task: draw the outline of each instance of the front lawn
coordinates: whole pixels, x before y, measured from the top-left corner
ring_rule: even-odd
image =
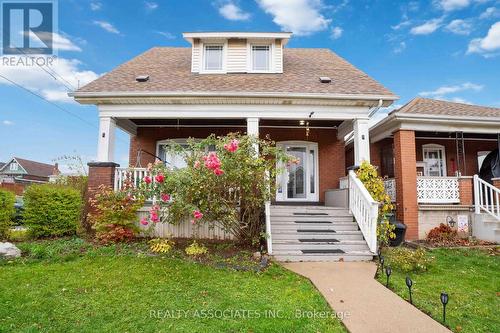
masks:
[[[500,319],[498,311],[500,307],[500,259],[497,252],[492,250],[462,249],[436,249],[427,254],[435,258],[427,272],[420,273],[406,274],[394,269],[390,279],[390,288],[402,297],[408,299],[408,289],[405,283],[405,276],[409,275],[413,281],[413,299],[414,305],[437,320],[442,322],[442,306],[440,300],[441,291],[447,292],[449,296],[446,319],[448,327],[455,332],[500,332]],[[379,281],[385,285],[386,281],[386,275],[381,273],[378,277]]]
[[[265,272],[241,271],[199,263],[174,255],[154,256],[124,247],[108,247],[96,249],[78,240],[78,248],[61,255],[66,244],[60,241],[20,245],[23,249],[28,251],[30,257],[9,262],[0,260],[0,332],[347,332],[338,319],[296,318],[296,311],[303,311],[331,313],[327,303],[309,281],[296,275],[277,265],[271,265]]]

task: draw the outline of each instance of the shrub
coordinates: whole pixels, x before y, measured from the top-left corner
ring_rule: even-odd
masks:
[[[15,195],[11,192],[0,189],[0,240],[8,237],[9,230],[12,225],[12,220],[14,216],[15,210],[14,206],[15,202]]]
[[[256,244],[261,237],[264,227],[262,216],[265,202],[271,199],[271,194],[275,193],[275,182],[268,179],[266,172],[272,180],[280,170],[276,168],[277,161],[284,166],[291,158],[276,147],[272,141],[258,139],[233,133],[222,137],[211,136],[200,142],[190,140],[188,150],[172,143],[175,153],[183,155],[187,165],[184,169],[173,170],[161,163],[149,166],[150,176],[145,177],[140,189],[140,196],[147,198],[157,198],[151,210],[148,218],[141,221],[143,225],[160,222],[176,224],[189,220],[196,225],[207,224],[211,227],[218,226],[235,236],[242,242]],[[259,146],[260,154],[256,157],[255,145]]]
[[[374,200],[379,202],[379,215],[377,229],[377,234],[379,243],[382,247],[388,245],[389,240],[395,238],[396,236],[394,232],[395,226],[389,223],[388,214],[392,212],[393,208],[390,196],[386,193],[384,183],[382,178],[378,176],[376,168],[372,165],[365,161],[364,161],[356,172],[358,177],[364,185]]]
[[[433,242],[439,243],[444,242],[449,242],[455,240],[457,237],[457,231],[452,229],[452,228],[442,223],[439,226],[434,228],[430,230],[427,236],[427,240]]]
[[[24,195],[24,223],[29,229],[29,233],[35,237],[45,237],[69,235],[75,234],[81,216],[82,200],[80,193],[76,190],[68,187],[50,184],[44,184],[42,185],[32,185],[27,188]]]
[[[199,244],[195,241],[193,241],[193,243],[187,247],[186,247],[185,251],[187,255],[192,256],[198,256],[203,255],[208,253],[208,249],[204,246],[201,244]]]
[[[99,241],[103,243],[109,243],[124,242],[132,240],[140,230],[136,224],[137,218],[136,212],[143,205],[144,201],[133,196],[129,192],[121,191],[116,192],[107,187],[101,186],[91,201],[91,211],[89,214],[89,219]]]
[[[19,242],[21,241],[25,241],[29,239],[29,233],[28,229],[21,229],[17,230],[11,229],[9,232],[8,237],[7,237],[9,241]]]
[[[172,249],[175,244],[172,240],[168,239],[154,239],[149,241],[150,246],[150,250],[155,253],[167,253]]]
[[[393,268],[406,273],[411,272],[422,272],[427,271],[429,266],[432,262],[432,258],[427,256],[426,251],[422,248],[415,250],[410,249],[402,247],[396,248],[388,248],[385,254],[387,265],[389,265]]]

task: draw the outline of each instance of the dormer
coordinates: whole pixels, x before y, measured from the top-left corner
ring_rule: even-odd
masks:
[[[266,33],[262,32],[189,32],[182,34],[184,38],[192,44],[192,57],[191,72],[202,74],[250,73],[283,73],[283,49],[293,33],[285,32]]]

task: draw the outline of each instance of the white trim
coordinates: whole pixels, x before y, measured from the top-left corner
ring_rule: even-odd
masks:
[[[116,122],[114,118],[109,116],[104,116],[100,114],[99,117],[99,130],[98,135],[97,158],[97,162],[111,162],[114,160],[115,140],[115,135]]]
[[[291,202],[312,201],[319,201],[319,154],[318,143],[314,142],[306,141],[285,141],[277,142],[276,146],[283,149],[287,146],[300,147],[306,148],[306,161],[303,163],[306,167],[306,172],[305,176],[306,180],[306,198],[288,198],[287,191],[287,177],[277,177],[277,182],[281,181],[282,193],[278,192],[279,183],[276,190],[276,201],[287,201]],[[314,179],[314,193],[311,193],[310,182],[310,170],[308,165],[309,161],[309,151],[313,149],[315,154],[314,167],[315,176]]]
[[[5,165],[0,168],[0,172],[6,171],[4,169],[14,161],[19,165],[24,172],[25,174],[29,174],[28,173],[24,167],[18,162],[16,158],[12,158],[9,162],[5,163]]]
[[[441,172],[443,173],[438,176],[434,176],[437,177],[447,177],[446,153],[446,151],[445,146],[437,144],[431,143],[430,144],[426,144],[422,145],[422,160],[424,164],[424,177],[430,177],[428,167],[428,165],[425,158],[425,153],[431,151],[441,151],[442,165],[441,164],[442,169]]]
[[[270,73],[276,73],[276,69],[275,69],[273,60],[274,56],[274,41],[267,42],[261,41],[262,42],[254,41],[247,41],[247,73],[265,73],[263,74]],[[253,46],[265,46],[269,47],[268,62],[268,66],[269,64],[268,70],[253,70]]]
[[[201,48],[199,74],[227,74],[227,58],[228,40],[218,42],[217,41],[209,42],[200,42]],[[205,67],[205,46],[222,46],[222,68],[219,70],[207,70]]]
[[[225,39],[234,38],[242,38],[240,39],[254,38],[258,39],[259,38],[270,39],[268,38],[277,39],[288,39],[292,36],[292,32],[184,32],[182,35],[184,39],[190,41],[197,38],[201,39],[214,38],[227,38]]]

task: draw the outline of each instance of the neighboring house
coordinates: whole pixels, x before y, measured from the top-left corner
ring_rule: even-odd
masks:
[[[0,167],[0,183],[7,184],[20,184],[43,183],[49,182],[51,176],[59,175],[58,164],[53,165],[24,159],[16,157],[13,157],[12,159]]]
[[[361,71],[328,49],[297,49],[285,47],[292,33],[210,32],[183,33],[184,38],[192,45],[188,48],[156,47],[120,66],[71,94],[80,104],[97,104],[100,122],[97,162],[89,164],[89,186],[91,190],[104,183],[118,188],[121,169],[114,164],[114,150],[115,128],[120,128],[131,135],[129,160],[132,167],[144,167],[155,159],[155,155],[172,164],[182,166],[177,156],[168,155],[167,141],[173,139],[182,144],[188,137],[204,138],[213,133],[220,135],[237,131],[263,137],[268,135],[288,152],[300,159],[300,165],[290,167],[288,177],[281,177],[273,204],[268,232],[282,236],[268,242],[277,257],[296,260],[296,255],[305,260],[369,258],[376,250],[373,239],[374,225],[370,225],[369,240],[365,241],[348,210],[339,208],[322,211],[326,215],[319,219],[316,214],[325,199],[325,191],[339,187],[339,179],[346,174],[344,137],[354,130],[354,164],[369,159],[369,115],[378,108],[390,106],[398,97]],[[294,223],[293,210],[307,214],[299,220],[313,223]],[[283,210],[280,205],[291,203],[298,206]]]
[[[371,151],[371,163],[379,167],[380,174],[386,177],[385,184],[396,206],[397,218],[407,224],[407,237],[411,239],[425,238],[429,230],[452,219],[456,222],[467,221],[472,227],[472,234],[482,239],[500,242],[500,179],[482,176],[484,180],[473,176],[478,174],[487,155],[493,152],[487,162],[498,170],[493,176],[500,177],[500,159],[497,152],[500,147],[500,108],[487,107],[420,98],[416,98],[399,109],[391,112],[389,116],[370,129]],[[347,160],[352,160],[353,153],[347,149]]]

